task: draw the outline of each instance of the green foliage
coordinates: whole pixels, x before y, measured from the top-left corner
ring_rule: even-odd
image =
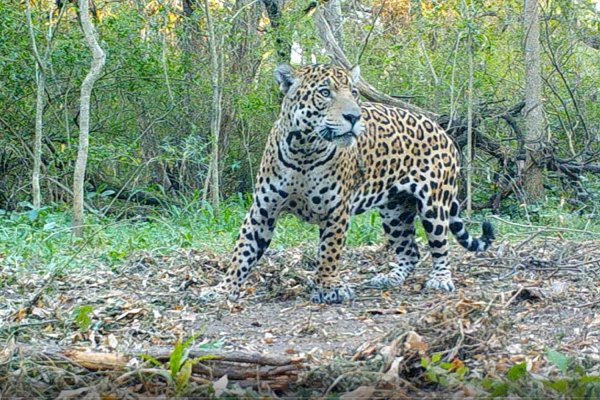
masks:
[[[519,380],[523,378],[527,375],[527,367],[525,362],[521,362],[512,366],[507,372],[506,376],[509,381],[514,382]]]
[[[546,353],[546,359],[560,371],[560,377],[549,379],[544,379],[527,371],[526,362],[515,364],[507,371],[505,379],[484,379],[478,383],[492,398],[509,396],[530,397],[550,397],[563,396],[567,398],[595,399],[600,396],[600,375],[587,375],[583,366],[577,364],[574,360],[559,352],[549,349]]]
[[[561,371],[563,375],[567,374],[567,370],[569,366],[569,358],[565,355],[561,353],[551,349],[546,352],[546,356],[549,362],[550,362],[554,365]]]
[[[445,387],[453,387],[462,384],[468,376],[469,370],[460,360],[456,359],[451,362],[442,361],[442,353],[435,353],[429,358],[422,358],[420,364],[423,369],[425,369],[424,375],[427,380]]]
[[[189,358],[189,347],[200,334],[196,334],[181,342],[177,341],[169,354],[168,369],[162,369],[162,364],[152,356],[145,354],[141,356],[142,359],[160,368],[157,373],[166,378],[169,383],[173,388],[176,395],[181,395],[187,387],[192,373],[192,369],[194,365],[200,362],[217,358],[216,356],[210,354],[193,358]],[[223,342],[215,341],[211,341],[199,346],[200,349],[214,349],[220,347]]]
[[[72,315],[73,320],[77,325],[82,333],[86,331],[90,328],[92,321],[90,315],[93,311],[93,307],[90,305],[82,305],[77,307],[73,310]]]
[[[88,172],[89,182],[87,200],[93,208],[102,210],[120,188],[160,195],[162,199],[190,197],[203,189],[209,158],[210,85],[204,39],[204,17],[201,6],[186,18],[172,3],[119,1],[98,1],[99,17],[95,23],[108,58],[106,70],[95,88]],[[372,17],[356,10],[378,9],[379,2],[360,1],[356,7],[343,8],[347,22],[343,25],[344,48],[350,60],[355,60],[369,30],[373,32],[360,62],[364,77],[382,92],[409,97],[411,102],[441,114],[466,115],[467,51],[466,36],[473,37],[475,64],[475,118],[495,108],[500,112],[522,98],[522,26],[519,18],[522,2],[461,1],[453,0],[441,2],[389,2],[374,27]],[[262,2],[238,2],[231,7],[213,3],[216,26],[224,41],[224,114],[221,168],[224,197],[251,191],[265,141],[279,109],[279,98],[272,76],[278,47],[294,42],[302,48],[302,62],[328,62],[306,9],[311,1],[285,2],[278,29],[265,25]],[[583,158],[574,156],[588,146],[585,139],[600,129],[600,104],[597,100],[597,83],[600,79],[596,50],[583,43],[596,32],[600,22],[594,1],[557,0],[547,4],[543,21],[545,104],[551,148],[557,155],[587,163],[597,144],[586,150]],[[0,208],[19,210],[19,202],[29,200],[31,159],[23,143],[31,143],[35,97],[35,68],[21,1],[0,0],[0,29],[3,34],[0,44],[0,107],[3,119],[0,143]],[[47,83],[48,100],[44,113],[44,175],[52,179],[42,179],[44,199],[54,198],[59,204],[70,202],[68,191],[77,146],[78,90],[88,68],[90,56],[77,21],[76,7],[68,6],[53,41]],[[475,199],[487,202],[498,178],[510,174],[515,165],[497,165],[476,152]],[[511,151],[516,149],[515,133],[501,118],[483,119],[478,128]],[[32,17],[40,49],[44,46],[50,2],[32,2]],[[576,190],[559,175],[548,175],[549,204],[566,192],[572,198]],[[503,202],[503,211],[515,218],[539,217],[523,210],[518,198]],[[599,183],[596,177],[581,175],[582,187],[590,193],[589,205],[596,201]],[[563,207],[567,215],[592,212],[567,202]],[[363,232],[366,243],[375,239],[374,233]]]

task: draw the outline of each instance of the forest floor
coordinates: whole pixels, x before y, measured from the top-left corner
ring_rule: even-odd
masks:
[[[422,290],[431,260],[428,255],[400,290],[356,289],[356,300],[346,305],[320,306],[308,302],[307,280],[313,275],[316,264],[314,245],[268,252],[252,276],[240,303],[201,304],[198,300],[200,291],[222,278],[228,256],[184,249],[160,255],[144,251],[130,254],[122,267],[96,266],[92,269],[80,268],[59,274],[0,270],[3,292],[0,297],[0,342],[5,343],[0,354],[0,396],[103,399],[157,396],[321,398],[357,399],[514,396],[519,397],[600,396],[600,241],[566,241],[559,236],[540,238],[535,235],[518,242],[498,241],[490,251],[477,255],[454,246],[450,255],[457,291],[446,295]],[[342,280],[355,286],[385,267],[393,258],[381,245],[347,248],[342,261]],[[188,359],[211,353],[216,359],[184,363],[187,354],[179,342],[191,337]]]

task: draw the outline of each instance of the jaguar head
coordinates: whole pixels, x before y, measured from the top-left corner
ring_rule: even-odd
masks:
[[[355,86],[360,76],[360,70],[357,65],[349,71],[333,65],[311,65],[295,70],[286,64],[279,64],[275,70],[275,78],[284,96],[280,117],[291,123],[290,129],[317,136],[338,146],[344,147],[352,145],[362,130],[361,113],[359,102],[359,93]]]

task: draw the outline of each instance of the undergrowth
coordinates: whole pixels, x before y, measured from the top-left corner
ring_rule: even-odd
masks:
[[[178,206],[168,205],[162,211],[146,210],[129,218],[118,218],[113,215],[105,216],[88,212],[86,216],[86,232],[83,240],[73,240],[70,230],[70,209],[56,205],[34,210],[28,203],[22,203],[19,212],[0,211],[0,261],[14,270],[53,269],[68,261],[68,268],[82,266],[91,267],[102,264],[117,268],[131,253],[142,250],[160,254],[180,248],[191,248],[219,253],[227,253],[233,247],[238,230],[249,204],[248,198],[239,196],[224,202],[216,213],[209,205],[198,200],[193,200]],[[541,229],[530,226],[548,227],[546,234],[560,234],[563,238],[580,239],[598,238],[600,234],[599,218],[586,210],[574,213],[563,201],[550,199],[546,204],[526,207],[507,207],[501,215],[502,220],[492,219],[498,238],[524,237]],[[269,248],[279,250],[303,244],[317,245],[318,240],[318,227],[301,221],[294,216],[286,215],[278,219],[274,238]],[[346,244],[351,247],[381,243],[385,241],[378,213],[373,211],[352,218]],[[483,214],[476,214],[467,219],[471,233],[479,234],[480,222],[487,217]],[[426,242],[421,226],[417,223],[417,236],[421,238],[421,244]],[[556,231],[551,227],[557,227],[563,231]]]

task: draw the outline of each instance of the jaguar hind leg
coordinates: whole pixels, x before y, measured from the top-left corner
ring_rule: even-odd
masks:
[[[438,204],[433,206],[425,207],[421,210],[421,216],[422,222],[428,241],[432,258],[433,267],[426,285],[427,289],[441,290],[448,292],[454,291],[455,287],[452,278],[451,270],[447,264],[447,259],[449,247],[448,244],[449,220],[449,209]]]
[[[377,288],[396,287],[401,286],[418,263],[420,256],[414,235],[415,235],[414,221],[416,214],[415,204],[413,199],[403,199],[402,201],[392,202],[380,208],[379,212],[382,222],[383,228],[388,237],[388,246],[394,251],[396,261],[389,272],[385,273],[380,273],[366,282],[364,286]]]

